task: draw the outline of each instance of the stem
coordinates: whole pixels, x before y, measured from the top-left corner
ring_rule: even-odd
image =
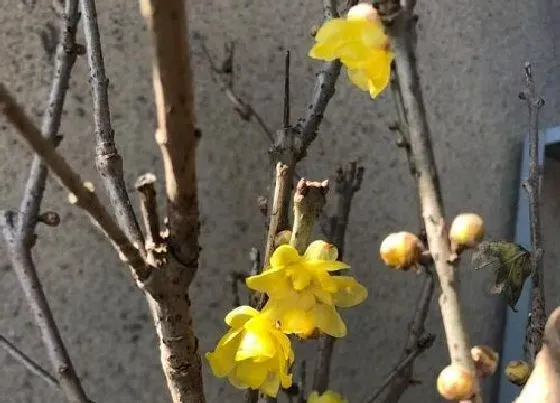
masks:
[[[541,347],[546,321],[545,298],[544,287],[543,244],[541,231],[540,210],[540,185],[541,175],[539,163],[539,113],[545,101],[535,94],[535,85],[530,64],[526,63],[525,69],[526,83],[526,88],[519,96],[527,102],[529,123],[529,167],[528,178],[523,184],[528,197],[529,205],[530,230],[532,251],[531,255],[532,277],[532,285],[530,297],[531,314],[529,318],[526,334],[525,348],[530,362],[534,364],[536,357]]]
[[[57,151],[51,141],[42,137],[41,133],[7,90],[4,85],[0,84],[0,109],[10,123],[18,129],[18,133],[26,140],[36,154],[40,156],[43,161],[54,174],[62,185],[75,195],[77,205],[88,213],[90,217],[104,232],[130,266],[136,278],[142,281],[148,278],[150,271],[147,267],[143,258],[116,223],[94,192],[87,188],[80,177]]]
[[[290,245],[294,247],[302,256],[309,244],[312,230],[315,221],[324,207],[326,201],[325,196],[329,188],[329,184],[328,180],[321,182],[315,182],[307,181],[303,178],[297,183],[294,199],[294,221]]]
[[[197,270],[200,250],[198,237],[200,228],[198,206],[195,162],[196,136],[192,76],[188,37],[188,10],[184,0],[140,0],[140,8],[151,35],[153,47],[153,82],[158,126],[155,137],[163,158],[167,203],[168,235],[165,240],[167,249],[167,262],[156,274],[153,288],[148,298],[160,342],[161,362],[173,403],[205,403],[202,375],[202,366],[198,343],[193,330],[188,289]]]
[[[106,77],[98,24],[95,0],[80,0],[81,10],[83,17],[83,26],[86,41],[92,98],[93,102],[96,143],[96,164],[98,172],[101,176],[113,207],[118,224],[135,247],[139,249],[141,255],[144,255],[144,240],[127,192],[123,174],[123,161],[117,150],[111,120],[108,95],[108,86],[109,82]]]
[[[388,0],[382,2],[386,11],[396,8],[397,12],[392,23],[386,26],[396,64],[397,75],[400,82],[408,125],[409,139],[418,177],[419,195],[429,248],[433,258],[441,289],[440,306],[447,344],[452,363],[461,365],[475,374],[475,370],[470,351],[471,346],[464,326],[458,293],[458,276],[453,266],[448,262],[451,255],[451,251],[444,219],[444,214],[439,182],[433,152],[431,139],[413,46],[410,33],[412,15],[411,10],[400,9],[400,3]],[[476,381],[471,402],[482,402],[478,381]]]
[[[342,261],[344,253],[344,244],[346,231],[348,223],[352,200],[355,193],[360,190],[364,171],[363,167],[358,167],[357,162],[353,162],[344,167],[338,167],[334,186],[335,193],[338,197],[337,204],[337,211],[334,217],[331,218],[331,227],[329,231],[328,237],[338,250],[338,259]],[[321,394],[328,389],[330,370],[334,345],[336,338],[329,335],[321,335],[319,341],[317,356],[315,363],[313,378],[313,390]]]

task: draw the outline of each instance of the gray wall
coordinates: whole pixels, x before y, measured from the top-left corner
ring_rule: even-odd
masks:
[[[522,84],[521,69],[526,58],[533,61],[538,87],[547,101],[542,120],[546,126],[558,125],[560,70],[558,47],[560,36],[560,7],[550,0],[524,1],[443,0],[419,2],[419,61],[448,217],[466,209],[478,212],[485,218],[489,239],[512,236],[517,187],[519,150],[526,125],[526,107],[516,98]],[[351,86],[343,73],[319,135],[299,172],[317,180],[332,174],[337,163],[357,160],[366,167],[363,189],[355,196],[348,232],[346,257],[360,281],[367,285],[371,295],[364,304],[343,314],[351,334],[337,345],[332,388],[346,394],[352,403],[361,401],[392,366],[405,342],[407,325],[421,282],[413,273],[397,273],[383,267],[376,251],[387,232],[418,228],[416,200],[402,152],[396,146],[386,124],[394,117],[389,95],[374,102]],[[82,213],[66,205],[66,192],[51,180],[43,207],[61,212],[62,224],[56,229],[39,227],[35,257],[44,286],[87,391],[99,403],[168,402],[153,332],[143,298],[107,243],[90,225]],[[198,160],[203,249],[199,275],[192,288],[194,322],[203,352],[213,348],[224,328],[223,316],[229,310],[230,296],[223,291],[227,272],[247,268],[249,247],[263,245],[263,218],[257,213],[255,199],[268,186],[267,139],[254,123],[241,122],[212,78],[197,42],[193,42],[198,122],[203,131]],[[210,50],[220,55],[224,40],[237,40],[237,87],[274,129],[281,125],[282,49],[293,50],[293,114],[303,111],[312,89],[314,72],[320,65],[305,56],[311,44],[310,27],[320,21],[321,1],[273,0],[193,0],[191,29],[207,37]],[[136,176],[146,171],[162,172],[153,139],[154,122],[148,38],[135,1],[97,1],[110,90],[113,121],[131,189]],[[43,3],[31,10],[18,0],[6,0],[0,16],[0,77],[39,122],[51,77],[51,65],[41,45],[40,34],[47,22],[56,23],[53,15]],[[94,143],[86,60],[81,57],[74,71],[62,129],[65,138],[61,148],[81,174],[102,189],[93,162]],[[0,331],[42,363],[49,365],[41,342],[0,241]],[[504,309],[499,300],[487,293],[491,273],[471,273],[466,263],[462,269],[461,296],[473,343],[498,346]],[[32,155],[2,121],[0,141],[0,208],[17,207]],[[0,402],[59,402],[61,397],[1,352]],[[439,311],[434,302],[426,328],[439,336],[435,347],[418,361],[416,378],[424,382],[407,392],[404,402],[436,400],[434,378],[447,361]],[[240,393],[223,381],[214,379],[205,367],[205,385],[209,402],[239,401]],[[311,357],[312,346],[299,356]]]

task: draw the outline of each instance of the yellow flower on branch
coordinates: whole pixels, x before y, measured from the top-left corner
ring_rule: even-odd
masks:
[[[341,395],[330,390],[326,390],[323,394],[319,395],[319,393],[315,391],[311,392],[307,399],[307,403],[348,403],[348,400],[343,398]]]
[[[339,59],[347,69],[349,78],[357,87],[364,91],[368,91],[371,97],[375,98],[387,87],[390,77],[390,67],[393,57],[389,49],[388,38],[375,8],[369,4],[361,3],[351,8],[346,18],[335,18],[328,20],[320,27],[315,36],[315,43],[309,53],[310,58],[328,61]]]
[[[332,276],[330,272],[350,268],[347,264],[338,260],[338,251],[335,246],[320,240],[311,243],[301,257],[291,245],[282,245],[275,250],[270,260],[270,266],[263,273],[247,278],[246,283],[249,288],[266,293],[270,299],[262,310],[279,322],[283,332],[289,334],[296,334],[304,338],[309,336],[317,329],[335,337],[346,336],[346,327],[335,307],[351,307],[359,304],[367,298],[367,289],[350,276]]]
[[[230,330],[222,337],[214,351],[205,355],[215,376],[220,378],[227,377],[232,385],[240,389],[257,389],[269,396],[276,397],[280,386],[287,389],[292,383],[292,375],[288,373],[290,368],[294,361],[294,354],[288,337],[280,331],[273,319],[268,315],[259,313],[256,309],[248,306],[241,306],[231,311],[225,318],[225,322],[230,326]]]

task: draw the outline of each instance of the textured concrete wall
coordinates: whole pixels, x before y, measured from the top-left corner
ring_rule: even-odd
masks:
[[[560,7],[551,0],[523,1],[444,0],[419,2],[420,27],[418,48],[423,84],[448,217],[462,210],[474,210],[485,216],[489,239],[511,236],[516,198],[519,146],[526,124],[525,106],[516,98],[522,82],[521,69],[526,58],[533,60],[539,88],[547,100],[542,123],[558,125],[560,74],[558,47],[560,39]],[[346,394],[352,403],[361,401],[391,368],[406,340],[406,327],[421,283],[413,273],[395,273],[383,267],[377,255],[378,244],[389,231],[417,228],[416,200],[404,158],[387,128],[394,112],[388,95],[372,103],[365,94],[351,87],[343,73],[319,135],[299,172],[316,179],[332,175],[336,163],[358,160],[366,169],[363,188],[355,197],[348,230],[346,258],[358,278],[370,288],[370,297],[363,305],[343,313],[351,334],[337,345],[332,387]],[[84,385],[95,401],[113,403],[168,401],[153,332],[145,304],[125,268],[120,265],[110,247],[90,225],[82,213],[65,205],[66,192],[51,180],[43,207],[61,212],[62,224],[56,229],[39,227],[35,256],[43,284]],[[221,323],[231,301],[223,285],[228,271],[247,268],[249,248],[263,244],[263,220],[256,210],[255,196],[264,192],[269,181],[266,156],[267,140],[254,123],[241,122],[212,78],[197,41],[193,43],[198,123],[203,131],[198,157],[203,249],[199,275],[192,289],[194,321],[203,352],[213,348],[225,326]],[[237,87],[274,129],[281,125],[282,49],[293,50],[293,113],[297,115],[305,108],[318,64],[305,57],[311,42],[310,27],[320,21],[321,1],[275,0],[192,0],[192,30],[208,38],[208,47],[219,56],[224,40],[237,40]],[[97,1],[110,89],[113,122],[131,188],[136,176],[148,170],[161,173],[158,154],[153,143],[154,120],[148,38],[135,1]],[[39,123],[52,71],[41,42],[41,32],[56,19],[43,3],[30,8],[21,1],[8,0],[0,13],[0,80],[8,85]],[[65,109],[62,150],[80,173],[101,188],[93,163],[94,143],[86,60],[82,57],[77,63]],[[49,363],[0,241],[0,331],[45,365]],[[490,273],[471,273],[464,263],[461,290],[472,342],[498,345],[504,308],[498,299],[487,294]],[[13,136],[13,130],[2,122],[0,141],[0,208],[17,207],[31,158],[28,149]],[[59,402],[62,397],[1,352],[0,402]],[[434,391],[434,377],[447,360],[439,312],[434,302],[426,328],[439,336],[435,347],[418,361],[416,378],[424,382],[408,391],[403,401],[438,401]],[[213,378],[205,368],[205,384],[209,402],[238,402],[241,395],[225,382]],[[302,356],[310,357],[311,346]]]

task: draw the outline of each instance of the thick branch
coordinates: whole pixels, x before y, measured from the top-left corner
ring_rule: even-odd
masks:
[[[28,371],[42,379],[46,382],[52,387],[56,389],[60,389],[60,385],[58,381],[47,371],[39,364],[35,362],[8,340],[4,336],[0,335],[0,346],[14,359],[22,364]]]
[[[423,98],[421,90],[414,49],[410,32],[412,17],[411,10],[401,9],[396,15],[382,14],[386,22],[388,18],[394,21],[386,26],[395,60],[398,78],[400,82],[408,125],[409,139],[418,177],[419,194],[428,243],[441,288],[440,305],[449,353],[452,363],[461,365],[474,373],[475,369],[470,352],[470,343],[464,326],[458,293],[458,277],[454,267],[448,263],[451,253],[444,217],[443,205]],[[380,3],[380,10],[399,10],[400,6],[399,2],[385,0]],[[475,393],[471,402],[482,402],[478,382],[476,382]]]
[[[199,221],[195,164],[196,136],[192,76],[188,38],[188,14],[184,0],[140,0],[140,7],[149,29],[154,47],[153,70],[153,80],[158,126],[155,137],[163,158],[166,187],[167,203],[168,234],[165,240],[167,248],[167,263],[155,276],[154,287],[148,298],[160,342],[161,360],[168,387],[174,403],[205,403],[202,378],[202,366],[197,340],[193,332],[188,288],[198,268],[199,248],[198,238],[200,225]]]
[[[96,163],[97,169],[103,180],[120,227],[134,246],[144,253],[144,240],[137,221],[127,192],[123,174],[123,161],[117,150],[111,120],[108,96],[108,86],[109,82],[106,77],[96,10],[95,0],[80,0],[81,10],[83,17],[83,25],[87,48],[88,61],[90,73],[90,80],[93,103],[96,140]]]
[[[526,89],[520,94],[520,98],[525,100],[528,108],[529,128],[529,167],[528,178],[523,184],[526,191],[529,203],[530,230],[532,251],[531,256],[532,273],[531,304],[531,313],[526,332],[526,343],[525,347],[529,362],[534,363],[537,354],[541,348],[546,321],[544,283],[543,246],[540,217],[540,189],[541,171],[539,161],[539,113],[545,101],[536,95],[535,85],[530,64],[525,63]]]
[[[339,253],[338,258],[343,260],[345,235],[350,213],[352,200],[355,193],[360,189],[363,177],[364,168],[353,162],[344,167],[338,167],[337,169],[334,190],[338,198],[337,203],[337,212],[330,220],[329,240],[337,247]],[[321,394],[328,389],[330,370],[334,345],[336,338],[329,335],[321,335],[319,342],[317,355],[315,363],[313,379],[313,389]]]
[[[195,162],[195,147],[196,143],[193,89],[187,27],[188,21],[184,1],[178,0],[159,1],[151,0],[141,0],[141,10],[151,33],[154,49],[153,72],[153,82],[157,112],[158,128],[156,132],[156,141],[160,148],[163,159],[166,185],[168,222],[169,227],[168,248],[183,265],[190,284],[198,267],[199,249],[198,238],[200,226],[199,222]]]
[[[88,213],[90,217],[105,233],[118,249],[122,256],[130,266],[136,278],[142,281],[148,277],[150,270],[146,267],[145,262],[137,249],[133,246],[105,208],[95,193],[87,188],[78,174],[71,168],[63,157],[57,153],[52,142],[41,136],[41,132],[32,122],[15,100],[8,92],[4,85],[0,84],[0,109],[9,121],[15,126],[19,133],[27,142],[36,154],[40,156],[62,185],[75,195],[77,205]]]

